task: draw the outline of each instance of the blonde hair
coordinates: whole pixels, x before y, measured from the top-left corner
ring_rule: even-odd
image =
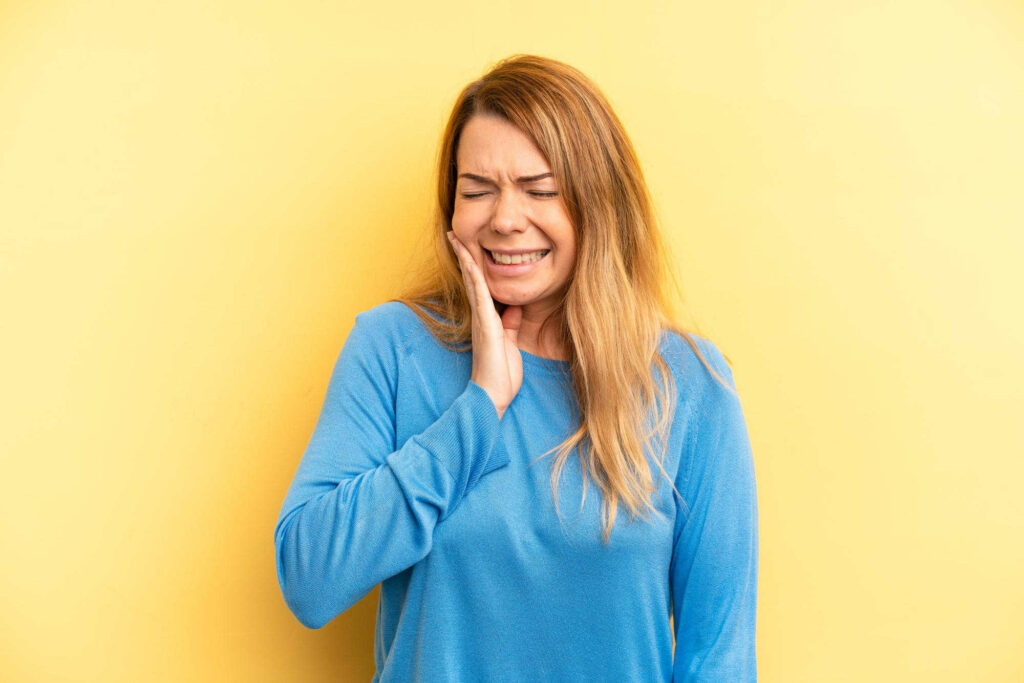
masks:
[[[589,474],[603,493],[603,543],[608,543],[620,498],[634,516],[659,513],[649,500],[657,488],[643,450],[652,438],[660,442],[659,470],[667,476],[663,464],[676,401],[676,390],[670,369],[657,350],[664,330],[674,331],[686,340],[715,378],[732,391],[706,360],[687,329],[673,320],[664,284],[669,276],[675,283],[637,156],[622,125],[598,87],[577,69],[554,59],[520,54],[503,59],[479,79],[467,85],[458,96],[441,139],[437,161],[437,197],[432,231],[435,256],[418,269],[399,300],[409,306],[442,345],[459,353],[471,345],[471,312],[458,262],[446,237],[455,208],[456,153],[461,131],[472,115],[498,115],[527,133],[549,162],[577,236],[576,265],[561,305],[557,333],[568,353],[571,381],[579,406],[581,422],[575,433],[537,459],[558,451],[550,476],[557,510],[559,476],[570,451],[577,449],[584,474],[582,509]],[[666,383],[659,385],[652,374],[652,364]],[[658,416],[650,429],[645,423],[653,415]],[[506,305],[496,302],[499,315]]]

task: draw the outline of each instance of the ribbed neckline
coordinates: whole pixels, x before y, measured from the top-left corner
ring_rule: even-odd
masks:
[[[532,354],[520,348],[520,350],[523,360],[525,364],[553,373],[563,373],[568,371],[570,363],[566,360],[561,360],[546,358]]]
[[[550,359],[535,355],[520,349],[524,364],[550,374],[564,375],[569,373],[570,361],[564,360]],[[420,319],[415,313],[414,309],[404,302],[399,302],[408,312],[412,314],[417,323],[426,334],[433,339]],[[446,322],[432,311],[422,309],[434,319]],[[472,359],[472,348],[459,353],[468,354]]]

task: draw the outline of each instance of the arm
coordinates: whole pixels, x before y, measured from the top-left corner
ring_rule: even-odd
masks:
[[[499,416],[486,390],[472,381],[432,425],[395,450],[395,403],[399,350],[364,312],[359,314],[336,362],[319,417],[282,506],[274,532],[277,575],[286,604],[304,626],[318,629],[357,602],[380,582],[408,568],[430,553],[434,526],[450,512],[481,476],[509,463],[504,449],[493,449],[499,430]]]
[[[740,401],[707,373],[703,394],[693,407],[692,428],[679,472],[686,475],[676,483],[687,504],[681,506],[670,572],[675,640],[673,682],[756,682],[755,630],[758,568],[758,515],[754,466],[749,438]],[[709,341],[703,341],[704,354],[717,371],[735,389],[732,373],[718,349]],[[698,371],[707,371],[698,360]]]

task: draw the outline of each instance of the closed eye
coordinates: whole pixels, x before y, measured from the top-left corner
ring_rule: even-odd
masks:
[[[530,194],[539,197],[548,198],[557,196],[558,192],[551,192],[531,191]],[[477,193],[462,193],[462,197],[469,199],[476,198],[488,194],[487,192],[479,192]]]

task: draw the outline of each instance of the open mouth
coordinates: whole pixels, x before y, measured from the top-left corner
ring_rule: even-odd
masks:
[[[520,260],[518,263],[513,261],[499,261],[495,259],[494,253],[489,250],[484,249],[488,257],[488,260],[497,265],[523,265],[537,262],[543,259],[552,250],[548,249],[535,252],[539,255],[533,257],[529,260]]]

